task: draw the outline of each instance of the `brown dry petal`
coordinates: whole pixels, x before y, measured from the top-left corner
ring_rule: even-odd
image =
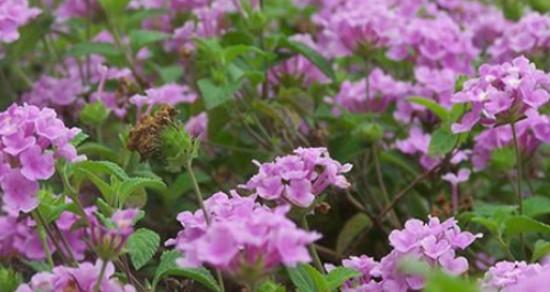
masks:
[[[137,151],[141,156],[142,160],[151,158],[159,150],[159,136],[163,128],[172,123],[177,113],[176,109],[167,105],[162,105],[161,108],[152,115],[143,116],[138,122],[135,127],[132,128],[130,132],[127,148],[132,151]]]

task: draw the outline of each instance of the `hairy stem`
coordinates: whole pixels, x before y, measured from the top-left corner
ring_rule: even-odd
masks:
[[[313,259],[313,262],[315,266],[320,272],[325,273],[324,267],[323,266],[316,248],[314,244],[312,243],[308,245],[308,247],[309,251]],[[307,231],[309,231],[309,225],[307,219],[307,215],[303,215],[301,220],[301,224],[303,229]]]

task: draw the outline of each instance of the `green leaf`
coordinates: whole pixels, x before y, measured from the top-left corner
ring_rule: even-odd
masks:
[[[310,278],[308,272],[304,269],[302,265],[292,268],[288,268],[286,269],[289,276],[292,282],[295,286],[299,292],[315,292],[315,285],[311,279]]]
[[[502,148],[498,148],[492,151],[491,154],[490,163],[489,161],[490,166],[497,170],[502,171],[507,171],[515,166],[516,162],[515,150],[510,147],[506,147]]]
[[[329,290],[333,291],[338,289],[344,282],[354,277],[360,276],[362,274],[357,271],[356,270],[344,267],[337,267],[329,272],[329,273],[326,277],[327,283],[328,281]]]
[[[52,192],[45,190],[40,190],[38,194],[39,201],[40,203],[38,209],[39,213],[44,219],[47,224],[52,222],[56,220],[67,208],[69,204],[65,203],[65,198],[62,196],[55,196]]]
[[[176,82],[182,78],[184,72],[181,65],[172,65],[174,66],[158,67],[157,70],[161,78],[164,83],[169,83]]]
[[[108,13],[112,15],[114,15],[121,14],[126,8],[130,0],[99,0],[99,2],[104,10]]]
[[[221,105],[231,100],[233,95],[239,87],[241,83],[237,82],[232,85],[223,86],[219,86],[214,83],[211,79],[200,79],[197,83],[205,104],[206,108],[209,110]]]
[[[136,50],[151,44],[164,40],[169,38],[169,35],[163,32],[150,30],[132,30],[129,34],[130,42],[132,47]]]
[[[81,178],[85,178],[89,180],[97,187],[101,194],[105,197],[106,201],[112,204],[114,203],[115,193],[114,189],[100,177],[93,172],[89,170],[84,168],[79,168],[81,169],[75,169],[75,173],[80,173],[83,177]]]
[[[528,0],[529,5],[535,10],[542,13],[545,13],[550,11],[550,1],[546,0]]]
[[[291,279],[291,280],[300,292],[328,292],[330,291],[328,282],[320,272],[310,265],[303,264],[293,268],[287,268],[287,271]]]
[[[534,244],[534,249],[531,260],[534,262],[548,255],[550,255],[550,242],[543,240],[539,240]]]
[[[283,46],[291,50],[304,56],[321,70],[325,75],[333,80],[336,79],[334,71],[330,62],[317,52],[311,48],[304,44],[296,41],[285,40],[282,43]]]
[[[247,45],[235,45],[224,48],[224,52],[225,60],[228,64],[234,61],[237,57],[248,54],[252,53],[256,53],[262,56],[266,54],[260,49],[256,47]]]
[[[542,196],[534,196],[528,198],[524,200],[523,205],[523,212],[526,216],[533,217],[550,214],[550,198]]]
[[[2,291],[15,291],[18,287],[23,281],[23,277],[17,272],[9,268],[1,267],[0,265],[0,286],[2,289]]]
[[[438,116],[440,120],[445,121],[449,119],[449,114],[448,110],[433,100],[423,97],[418,96],[414,96],[407,99],[411,102],[425,107],[434,113],[434,114]]]
[[[100,158],[112,161],[116,161],[119,157],[119,155],[114,151],[110,148],[102,144],[94,142],[87,142],[78,146],[78,153],[85,154],[90,158],[90,156],[96,156]]]
[[[157,190],[162,191],[167,187],[162,180],[153,178],[139,177],[135,177],[124,181],[121,183],[118,189],[118,194],[119,206],[123,206],[126,201],[131,194],[136,191],[143,188],[148,188]]]
[[[160,238],[158,234],[151,230],[142,228],[135,231],[130,237],[127,242],[127,246],[129,251],[130,258],[136,270],[138,270],[142,267],[149,262],[156,252],[160,244]]]
[[[443,125],[433,133],[431,139],[429,147],[429,154],[432,156],[441,156],[446,154],[450,152],[457,144],[459,136],[452,133],[449,125]]]
[[[265,281],[258,286],[255,290],[255,291],[260,292],[286,292],[286,288],[283,286],[272,281],[268,281],[270,280],[266,281]]]
[[[163,252],[161,257],[160,262],[156,270],[152,285],[156,287],[161,279],[166,276],[171,275],[182,276],[190,279],[200,283],[205,287],[212,291],[221,291],[216,281],[208,270],[203,268],[189,269],[184,269],[180,267],[176,264],[176,259],[181,257],[180,253],[174,250]]]
[[[85,161],[79,162],[73,165],[75,170],[81,169],[85,169],[93,173],[113,175],[122,180],[129,179],[129,178],[125,171],[117,164],[110,161],[96,161],[89,160]]]
[[[350,218],[344,225],[338,236],[336,246],[336,252],[341,256],[357,236],[372,225],[372,223],[368,216],[362,213],[358,213]]]
[[[110,43],[98,42],[82,42],[75,45],[69,49],[66,53],[68,56],[81,57],[94,54],[98,54],[107,57],[118,57],[122,55],[122,54],[114,45]]]
[[[524,215],[516,215],[518,216],[513,216],[507,219],[504,224],[504,233],[508,235],[516,235],[522,233],[528,232],[532,232],[546,234],[550,234],[550,225],[537,221],[531,218]]]
[[[428,292],[443,292],[441,291],[450,292],[479,292],[479,290],[474,283],[471,282],[459,277],[449,275],[442,272],[438,271],[436,272],[432,272],[428,278],[425,287],[423,291]]]
[[[76,147],[77,147],[81,144],[90,137],[85,133],[81,131],[71,140],[71,144]]]
[[[11,44],[7,45],[6,52],[6,56],[9,58],[16,59],[33,50],[44,35],[46,35],[50,28],[53,23],[53,18],[51,15],[43,14],[36,19],[32,21],[28,24],[20,28],[19,29],[20,36],[18,40]]]

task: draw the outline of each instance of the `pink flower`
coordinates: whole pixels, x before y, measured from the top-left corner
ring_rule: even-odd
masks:
[[[326,148],[297,148],[293,154],[282,157],[277,157],[274,162],[263,163],[255,162],[259,167],[259,172],[250,179],[246,184],[241,187],[254,191],[261,197],[265,199],[282,201],[286,200],[299,207],[306,208],[312,204],[315,198],[328,187],[332,185],[342,189],[349,187],[349,183],[343,175],[350,171],[352,166],[348,164],[343,165],[336,161],[330,158],[329,154]]]
[[[16,41],[20,37],[18,29],[40,14],[41,10],[37,8],[30,8],[27,0],[4,0],[0,2],[0,43],[10,43]]]
[[[38,206],[38,201],[36,197],[39,188],[39,184],[35,181],[29,180],[22,175],[20,169],[14,169],[9,172],[1,175],[0,184],[4,192],[3,201],[6,205],[6,206],[15,211],[30,212]]]
[[[207,139],[208,131],[208,116],[206,112],[202,112],[202,113],[192,117],[187,121],[185,125],[185,129],[191,136],[200,140],[203,141]]]
[[[233,191],[231,197],[223,193],[216,193],[205,201],[205,207],[209,213],[210,225],[207,224],[202,210],[194,212],[183,212],[178,215],[178,219],[184,228],[179,232],[177,237],[166,242],[167,245],[174,245],[176,249],[181,252],[183,257],[177,261],[182,267],[196,267],[204,264],[218,268],[232,275],[239,276],[245,276],[252,271],[256,276],[269,273],[279,265],[294,266],[299,263],[305,263],[311,260],[306,246],[319,238],[319,234],[298,229],[294,223],[284,216],[290,208],[282,208],[270,209],[255,202],[256,196],[242,197]]]

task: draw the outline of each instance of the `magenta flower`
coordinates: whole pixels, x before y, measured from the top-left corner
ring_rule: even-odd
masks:
[[[509,290],[507,289],[514,286],[517,284],[527,285],[530,279],[535,278],[539,275],[547,275],[550,270],[550,265],[542,265],[537,263],[531,264],[521,261],[512,262],[506,261],[497,262],[497,263],[487,271],[481,284],[483,291],[539,291],[537,290],[518,290],[517,288],[522,286],[516,286],[515,290],[513,289]]]
[[[111,216],[109,224],[106,226],[102,225],[98,220],[91,220],[91,225],[88,231],[92,243],[96,248],[99,257],[105,260],[111,259],[119,254],[122,250],[130,236],[134,231],[133,227],[139,215],[140,211],[136,209],[126,209],[124,210],[118,210]]]
[[[198,139],[202,141],[206,140],[208,137],[208,116],[206,112],[201,113],[192,117],[186,122],[185,126],[185,130],[193,137]]]
[[[255,202],[255,196],[247,197],[241,197],[233,191],[232,196],[228,196],[224,193],[216,193],[205,201],[205,207],[208,211],[211,222],[208,226],[201,209],[193,213],[185,211],[179,214],[178,219],[184,228],[177,237],[166,242],[167,245],[173,245],[184,256],[177,262],[184,267],[195,267],[205,264],[222,270],[232,275],[243,278],[267,274],[279,265],[294,266],[299,263],[305,263],[311,260],[306,246],[321,237],[318,233],[301,230],[290,220],[285,217],[289,207],[281,207],[274,209],[270,209]]]
[[[61,157],[71,161],[86,159],[82,156],[78,156],[75,148],[70,142],[81,130],[74,128],[66,128],[63,122],[57,118],[55,111],[48,108],[40,109],[35,106],[28,105],[18,106],[14,104],[0,114],[0,171],[0,186],[4,193],[3,200],[7,208],[15,212],[21,211],[30,212],[39,205],[36,196],[39,186],[38,181],[50,179],[55,172],[55,159]]]
[[[249,190],[256,192],[259,197],[269,200],[287,201],[299,207],[306,208],[312,204],[315,198],[328,187],[332,185],[342,189],[349,187],[349,183],[343,175],[352,169],[352,164],[342,164],[330,158],[329,154],[326,148],[299,148],[294,150],[294,154],[276,158],[274,162],[270,162],[261,164],[255,161],[259,168],[259,172],[255,175],[242,187]]]
[[[16,291],[19,292],[28,292],[39,291],[43,292],[66,291],[74,291],[92,292],[99,278],[101,269],[103,262],[99,260],[94,264],[88,262],[80,263],[77,268],[62,266],[57,266],[50,272],[42,272],[34,275],[29,283],[20,285]],[[115,270],[112,263],[107,263],[106,269],[102,279],[100,279],[99,291],[110,292],[136,292],[135,288],[128,284],[121,284],[114,276]]]
[[[529,110],[537,110],[550,101],[550,75],[535,68],[534,64],[530,63],[525,57],[518,57],[511,62],[498,65],[482,65],[479,70],[479,77],[466,82],[462,91],[455,94],[450,101],[454,103],[472,103],[472,109],[464,115],[461,121],[452,125],[453,132],[460,133],[470,131],[476,124],[493,125],[500,123],[517,122]]]
[[[29,4],[27,0],[4,0],[0,2],[0,43],[10,43],[16,41],[20,37],[18,29],[40,14],[41,10],[37,8],[29,7]]]
[[[30,212],[38,206],[38,201],[35,194],[38,192],[39,186],[38,182],[29,180],[22,175],[20,169],[13,169],[7,173],[3,173],[0,180],[0,186],[4,192],[3,201],[6,205],[6,207],[14,211]]]

